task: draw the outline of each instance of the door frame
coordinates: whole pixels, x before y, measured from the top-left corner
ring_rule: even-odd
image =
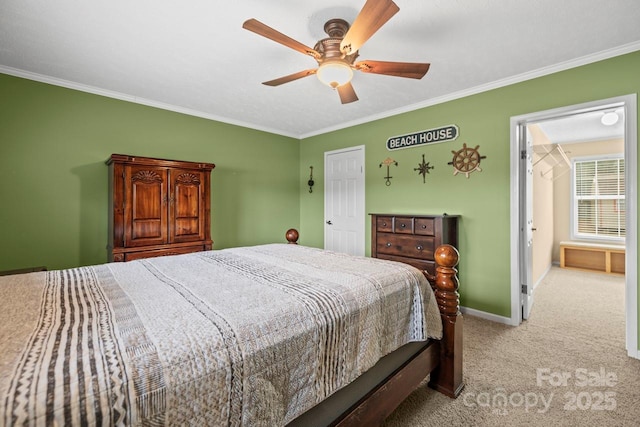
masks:
[[[520,219],[522,206],[520,161],[520,139],[518,129],[520,125],[542,121],[589,111],[602,109],[611,106],[622,106],[625,110],[625,135],[624,140],[626,199],[626,220],[628,225],[625,245],[626,259],[625,263],[626,345],[628,356],[640,359],[640,352],[638,348],[638,310],[637,251],[637,146],[638,139],[637,126],[637,94],[631,94],[612,98],[568,106],[511,117],[510,122],[510,202],[511,218],[510,225],[511,247],[511,313],[510,324],[516,326],[521,323],[521,296],[519,255],[521,250],[520,231],[521,226]]]
[[[358,185],[358,188],[356,192],[356,197],[360,198],[363,211],[359,221],[359,226],[362,230],[362,237],[361,242],[358,242],[359,246],[358,250],[363,256],[366,252],[366,205],[365,192],[366,188],[365,165],[365,145],[360,145],[358,146],[348,147],[340,149],[324,152],[324,193],[323,232],[323,247],[326,248],[327,236],[327,190],[328,186],[327,179],[327,161],[329,156],[349,152],[359,152],[359,154],[362,166],[362,177]]]
[[[520,321],[528,319],[530,315],[534,301],[533,292],[533,265],[532,263],[533,255],[533,153],[532,140],[529,139],[530,135],[527,125],[519,121],[517,130],[520,156],[520,186],[519,190],[520,200],[520,215],[523,215],[519,219],[519,244],[518,257],[520,293]]]

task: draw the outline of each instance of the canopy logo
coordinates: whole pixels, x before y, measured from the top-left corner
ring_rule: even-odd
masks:
[[[386,145],[387,149],[390,151],[433,143],[438,143],[455,140],[458,136],[459,133],[457,125],[449,125],[443,127],[425,130],[410,134],[392,137],[387,140]]]

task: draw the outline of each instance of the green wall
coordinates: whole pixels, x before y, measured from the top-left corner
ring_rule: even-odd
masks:
[[[461,304],[467,307],[510,318],[510,117],[519,115],[640,92],[640,51],[630,54],[459,99],[392,117],[305,139],[301,142],[300,163],[300,181],[308,176],[309,166],[313,166],[317,185],[312,194],[301,190],[301,240],[307,245],[323,247],[323,152],[352,146],[365,145],[366,213],[391,213],[461,214],[459,249],[461,253],[460,273],[461,285]],[[388,152],[385,146],[386,138],[456,123],[459,128],[459,137],[455,141]],[[452,166],[447,164],[453,157],[452,151],[461,149],[464,142],[469,148],[479,146],[480,154],[487,157],[481,161],[482,172],[473,172],[467,179],[463,173],[454,176]],[[386,169],[378,166],[389,155],[398,162],[398,167],[391,166],[393,179],[390,186],[385,186]],[[433,168],[427,176],[426,184],[414,169],[422,160],[422,153]],[[367,247],[370,251],[370,229],[367,229]]]
[[[45,265],[51,269],[106,262],[107,220],[107,169],[104,162],[112,153],[212,162],[218,165],[212,174],[212,235],[216,248],[281,241],[285,230],[296,226],[301,232],[301,244],[323,247],[323,174],[324,152],[359,145],[366,146],[366,212],[460,214],[461,301],[464,306],[502,316],[510,317],[510,117],[518,115],[640,92],[640,51],[603,61],[388,118],[313,137],[299,140],[12,77],[0,74],[0,239],[0,270]],[[385,149],[386,138],[450,124],[458,125],[460,133],[456,141],[389,152]],[[482,172],[454,176],[449,162],[464,142],[470,147],[479,146]],[[392,185],[384,186],[385,169],[378,166],[389,155],[400,164],[392,169]],[[414,170],[423,158],[435,167],[427,176],[426,184]],[[305,185],[312,165],[316,184],[312,194]],[[370,247],[370,229],[366,245]]]
[[[240,127],[0,74],[0,239],[0,271],[43,265],[50,269],[64,268],[106,262],[108,183],[106,160],[114,153],[216,163],[212,175],[212,236],[215,248],[283,241],[286,229],[299,226],[298,140]]]

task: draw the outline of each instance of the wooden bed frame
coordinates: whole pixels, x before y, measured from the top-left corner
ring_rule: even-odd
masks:
[[[463,319],[459,309],[458,279],[455,267],[458,263],[459,257],[457,249],[450,245],[441,245],[435,250],[436,272],[434,277],[423,271],[434,291],[443,323],[443,336],[441,340],[430,340],[416,353],[390,375],[370,390],[365,396],[334,420],[330,425],[342,427],[351,426],[379,426],[418,386],[430,374],[428,386],[452,398],[458,397],[464,387],[462,350],[463,338]],[[286,240],[291,244],[297,244],[299,234],[294,228],[286,232]]]

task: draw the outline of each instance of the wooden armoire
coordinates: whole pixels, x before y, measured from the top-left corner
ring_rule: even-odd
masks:
[[[144,258],[171,255],[210,250],[213,244],[210,234],[210,175],[215,165],[211,163],[188,162],[117,154],[113,154],[106,162],[109,168],[109,219],[108,260],[112,262],[127,261]]]

